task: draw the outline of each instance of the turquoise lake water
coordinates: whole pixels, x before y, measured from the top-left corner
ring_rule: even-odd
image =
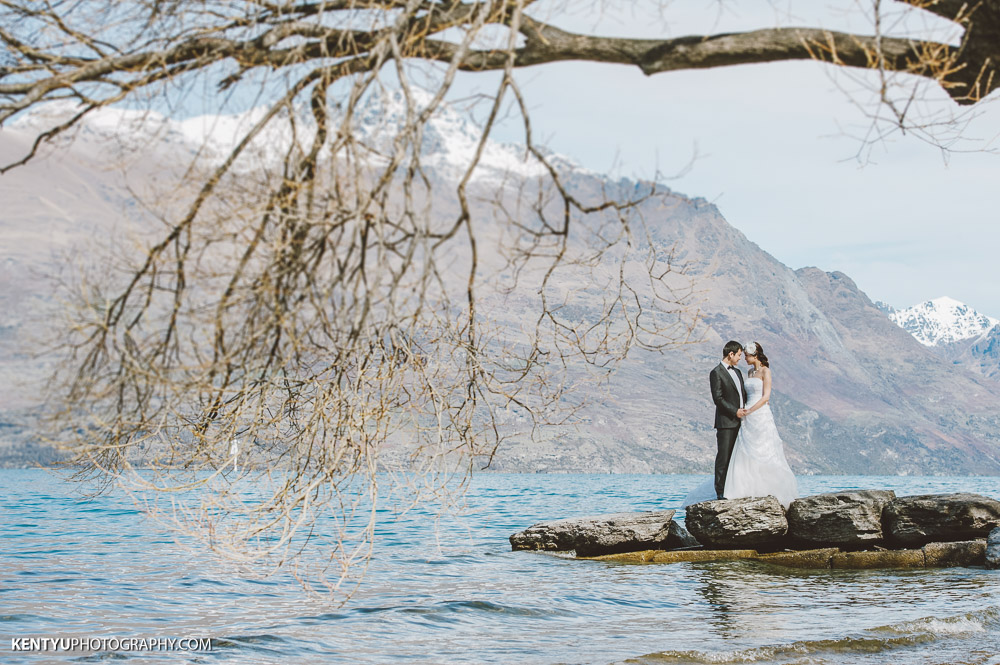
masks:
[[[120,493],[83,500],[78,487],[42,470],[7,470],[0,472],[0,657],[3,663],[91,662],[168,663],[444,663],[613,664],[710,663],[1000,665],[1000,572],[973,568],[896,571],[797,571],[748,562],[658,565],[633,565],[577,560],[552,554],[510,551],[508,536],[538,521],[599,513],[675,508],[701,476],[484,474],[473,477],[462,512],[444,514],[432,506],[398,516],[388,507],[380,511],[375,553],[361,586],[344,605],[306,595],[290,573],[261,578],[183,544],[169,529],[147,519]],[[1000,498],[1000,478],[807,476],[799,479],[802,495],[852,488],[888,488],[901,495],[963,491]],[[212,639],[212,651],[14,651],[15,641],[33,638]]]

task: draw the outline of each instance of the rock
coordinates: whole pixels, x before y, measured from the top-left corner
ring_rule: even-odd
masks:
[[[592,560],[611,561],[626,563],[674,563],[728,561],[747,559],[754,559],[758,557],[756,550],[748,549],[732,549],[728,550],[682,550],[672,551],[654,550],[604,555],[592,558]]]
[[[817,544],[838,546],[847,548],[868,546],[883,540],[882,519],[883,506],[896,497],[892,490],[857,490],[822,494],[797,499],[790,504],[787,514],[789,538],[812,545]]]
[[[674,510],[634,513],[621,513],[579,518],[564,519],[536,524],[521,532],[511,535],[509,539],[513,550],[537,550],[560,551],[576,550],[577,555],[583,557],[614,553],[654,549],[666,549],[682,546],[670,538],[673,531],[678,538],[680,533],[671,527]]]
[[[867,569],[890,568],[919,568],[925,566],[925,558],[923,549],[908,549],[904,550],[892,550],[844,552],[831,556],[831,567],[837,569]]]
[[[827,548],[798,551],[789,551],[766,554],[762,554],[757,557],[759,561],[785,567],[812,569],[831,569],[831,558],[841,551],[837,547]]]
[[[996,569],[1000,568],[1000,526],[990,531],[986,542],[985,561],[985,567],[988,569]]]
[[[671,520],[669,527],[668,544],[671,546],[667,549],[674,549],[700,547],[700,543],[695,537],[690,534],[686,528],[675,520]]]
[[[625,563],[650,563],[655,555],[661,553],[663,550],[645,550],[640,551],[603,555],[592,557],[577,557],[590,560],[605,561],[611,561]]]
[[[672,551],[652,550],[604,555],[588,559],[593,560],[640,564],[653,563],[689,563],[748,560],[785,567],[804,569],[869,569],[974,566],[983,565],[986,554],[986,540],[975,540],[962,542],[930,543],[921,549],[860,551],[844,552],[835,547],[807,550],[760,553],[753,549],[695,550],[678,550]]]
[[[653,555],[650,561],[654,563],[704,562],[739,560],[756,558],[758,554],[755,550],[737,549],[735,550],[683,550],[658,552]]]
[[[963,567],[984,565],[986,550],[986,540],[976,540],[956,542],[930,543],[924,546],[925,566],[932,567]]]
[[[911,496],[897,498],[889,502],[883,510],[883,526],[887,537],[896,543],[907,546],[919,546],[927,543],[961,541],[985,537],[994,528],[1000,525],[1000,502],[977,494],[960,493],[961,494]]]
[[[747,560],[754,560],[779,566],[809,569],[829,569],[831,565],[831,558],[840,551],[837,547],[803,551],[788,551],[775,553],[761,554],[752,549],[702,550],[651,551],[634,552],[606,555],[595,557],[591,560],[611,561],[625,563],[690,563]]]
[[[686,526],[693,536],[706,547],[725,548],[741,548],[750,546],[773,545],[781,541],[789,528],[782,506],[774,496],[707,501],[689,506],[686,515]]]

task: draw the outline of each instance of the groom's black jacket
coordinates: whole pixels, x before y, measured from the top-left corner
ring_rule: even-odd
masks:
[[[739,428],[741,423],[736,413],[740,407],[740,396],[732,379],[725,375],[730,372],[724,363],[720,363],[710,372],[710,382],[712,397],[716,406],[715,423],[714,427],[718,429]],[[746,404],[747,396],[741,371],[736,369],[737,380],[743,395],[743,403]]]

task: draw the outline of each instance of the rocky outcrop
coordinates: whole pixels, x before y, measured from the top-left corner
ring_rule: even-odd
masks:
[[[707,547],[722,548],[738,548],[774,545],[781,541],[788,531],[788,523],[782,506],[774,496],[767,496],[702,502],[688,507],[685,520],[687,528],[698,541]]]
[[[509,539],[513,550],[576,551],[577,555],[582,557],[613,553],[652,549],[665,550],[691,546],[690,536],[683,527],[672,520],[675,510],[612,514],[579,518],[564,519],[536,524],[521,532],[511,535]]]
[[[936,541],[960,541],[986,537],[990,530],[1000,525],[1000,502],[977,494],[959,493],[960,494],[910,496],[897,498],[889,502],[883,510],[883,526],[889,539],[895,544],[906,546],[917,546]]]
[[[848,548],[861,548],[883,541],[882,518],[883,507],[896,496],[893,491],[879,490],[859,490],[821,494],[798,499],[791,503],[787,512],[789,539],[808,545],[829,545]]]
[[[1000,569],[1000,526],[991,530],[986,541],[985,564],[986,569]]]
[[[620,513],[539,523],[509,537],[513,550],[576,551],[576,557],[639,563],[707,562],[748,559],[785,567],[854,569],[977,566],[1000,569],[1000,501],[972,493],[896,497],[892,491],[858,490],[808,496],[793,502],[786,513],[775,497],[759,497],[708,501],[687,507],[686,528],[673,519],[673,510],[638,513]]]

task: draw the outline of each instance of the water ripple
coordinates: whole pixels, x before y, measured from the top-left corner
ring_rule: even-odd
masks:
[[[705,664],[768,663],[778,665],[831,665],[853,662],[904,662],[914,665],[921,663],[935,663],[951,665],[984,664],[983,656],[994,654],[997,640],[982,639],[989,629],[997,626],[1000,608],[989,608],[984,611],[946,618],[928,617],[913,621],[871,629],[859,635],[848,635],[838,639],[804,640],[787,644],[762,646],[735,650],[703,651],[671,650],[623,660],[622,664],[637,665],[684,664],[696,665]],[[933,650],[921,648],[933,644]],[[886,659],[871,660],[880,656]]]

